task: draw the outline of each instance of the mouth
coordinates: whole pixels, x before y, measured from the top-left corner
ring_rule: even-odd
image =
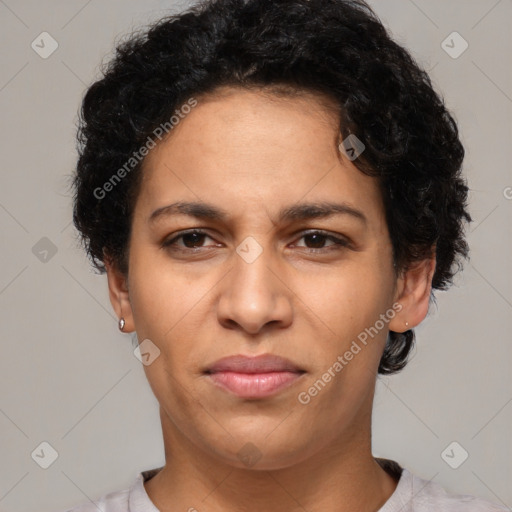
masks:
[[[231,356],[221,359],[209,367],[205,372],[211,382],[215,385],[226,391],[242,398],[252,399],[269,397],[289,387],[302,377],[306,372],[287,359],[272,355],[267,354],[255,357],[250,357],[241,355]]]

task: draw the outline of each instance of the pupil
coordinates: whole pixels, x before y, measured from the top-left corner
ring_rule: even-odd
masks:
[[[191,246],[193,246],[197,244],[204,235],[200,233],[189,233],[184,235],[183,240],[185,246],[189,247],[189,244],[187,244],[187,237],[189,237],[188,239],[190,243]],[[190,237],[196,237],[195,242],[194,240],[190,241]],[[199,239],[199,240],[197,239],[198,237]]]
[[[321,247],[312,247],[315,248],[322,248],[324,235],[314,234],[309,234],[311,235],[306,235],[306,239],[308,236],[311,240],[311,238],[316,238],[316,245],[318,245]],[[315,245],[315,241],[313,241],[313,245]]]

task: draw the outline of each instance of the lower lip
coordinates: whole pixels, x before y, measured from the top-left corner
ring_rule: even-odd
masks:
[[[253,374],[225,371],[208,374],[212,381],[217,385],[229,391],[242,398],[263,398],[274,394],[286,388],[292,384],[304,374],[286,371]]]

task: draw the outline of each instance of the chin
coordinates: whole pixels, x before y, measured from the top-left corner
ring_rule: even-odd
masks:
[[[314,453],[315,449],[311,441],[307,439],[301,440],[294,440],[292,436],[286,436],[286,442],[282,435],[272,440],[265,434],[256,437],[236,436],[231,446],[224,449],[217,447],[212,447],[216,457],[224,463],[233,467],[242,469],[265,470],[276,470],[285,469],[293,466],[308,458]],[[230,449],[233,444],[237,447],[235,450]]]

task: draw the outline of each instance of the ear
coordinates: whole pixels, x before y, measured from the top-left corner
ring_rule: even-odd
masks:
[[[403,332],[413,328],[422,322],[428,313],[432,284],[432,280],[435,270],[436,264],[435,249],[431,257],[415,263],[398,278],[394,301],[401,304],[402,308],[389,323],[389,330],[396,332]],[[408,326],[404,325],[408,321]]]
[[[135,329],[132,310],[129,296],[128,279],[126,275],[119,271],[116,265],[109,259],[105,258],[104,264],[107,272],[109,295],[112,306],[117,315],[118,319],[124,318],[125,322],[125,326],[122,332],[133,332]]]

